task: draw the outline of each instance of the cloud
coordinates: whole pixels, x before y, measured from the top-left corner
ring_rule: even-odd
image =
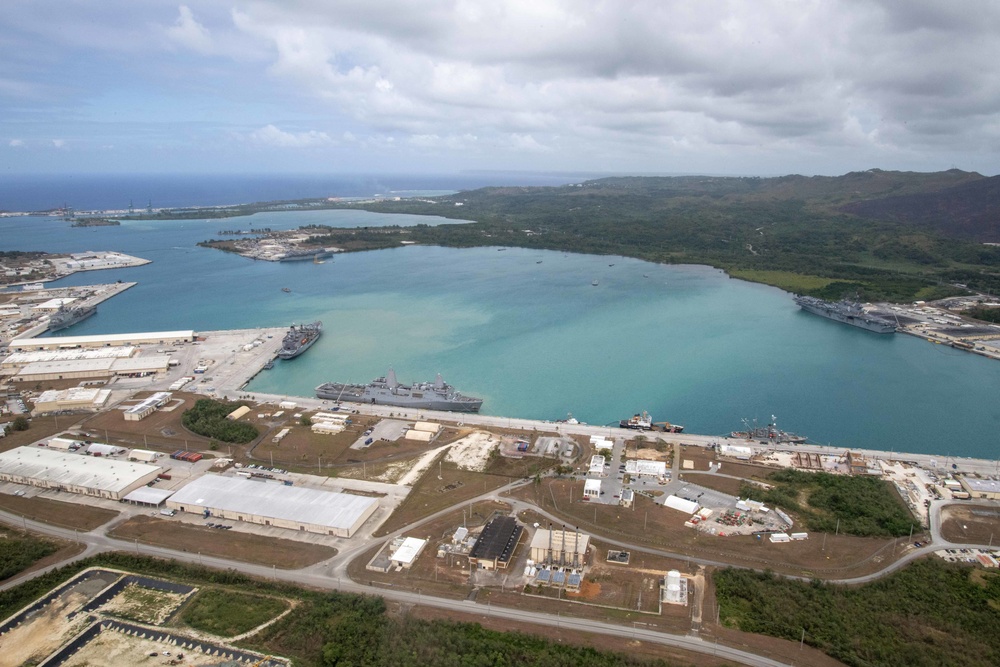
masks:
[[[25,142],[20,139],[10,139],[8,146],[14,148],[25,147]]]
[[[58,149],[62,149],[66,147],[66,141],[62,139],[52,139],[51,143],[54,148]]]
[[[166,29],[167,37],[174,42],[194,51],[205,54],[213,52],[213,42],[210,32],[194,18],[192,11],[185,5],[180,5],[178,18],[174,25]]]
[[[283,131],[272,124],[270,124],[251,132],[248,136],[251,142],[261,145],[282,148],[302,148],[329,145],[334,143],[328,134],[324,132],[311,131],[296,133]]]

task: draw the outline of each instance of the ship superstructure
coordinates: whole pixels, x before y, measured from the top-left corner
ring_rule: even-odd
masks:
[[[293,324],[283,340],[281,349],[277,352],[277,356],[282,359],[286,360],[294,358],[302,354],[317,341],[322,332],[322,322],[318,321],[311,324],[297,325]]]
[[[367,385],[336,383],[331,382],[322,384],[316,388],[317,398],[352,402],[423,409],[465,412],[478,412],[484,399],[464,396],[444,381],[439,373],[434,382],[405,385],[398,382],[395,372],[390,368],[386,376],[377,378]]]
[[[844,300],[837,302],[829,302],[814,297],[804,296],[796,296],[794,300],[803,310],[830,319],[877,333],[888,334],[895,333],[897,329],[896,323],[882,317],[866,312],[860,303]]]
[[[69,327],[95,314],[97,307],[91,306],[68,307],[62,305],[49,317],[48,326],[48,332],[55,332]]]

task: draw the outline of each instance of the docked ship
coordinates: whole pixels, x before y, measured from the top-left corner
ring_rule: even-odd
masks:
[[[322,263],[318,260],[323,260],[332,256],[332,252],[322,249],[301,249],[299,250],[290,250],[278,258],[279,262],[305,261],[310,260],[316,263]]]
[[[55,332],[69,327],[83,320],[88,318],[96,313],[96,307],[92,306],[84,306],[69,308],[62,304],[49,318],[48,327],[48,332]]]
[[[771,421],[765,426],[759,426],[755,418],[752,423],[745,419],[742,420],[746,430],[742,431],[733,431],[730,437],[748,440],[768,440],[777,443],[799,444],[807,442],[806,437],[780,430],[777,426],[775,416],[771,415]]]
[[[465,412],[478,412],[484,399],[465,396],[443,381],[441,374],[437,374],[435,382],[406,385],[398,383],[394,370],[390,368],[386,376],[377,378],[367,385],[337,383],[329,382],[319,386],[315,389],[317,398],[381,405],[388,405],[409,408]]]
[[[865,312],[860,303],[846,300],[831,302],[808,296],[796,296],[794,300],[803,310],[823,317],[854,326],[876,333],[888,334],[895,333],[897,329],[896,323],[882,317]]]
[[[322,330],[322,323],[318,321],[311,324],[297,325],[293,324],[288,332],[283,339],[281,349],[277,352],[277,356],[282,359],[287,360],[294,358],[302,354],[317,341],[321,334]]]
[[[626,420],[622,420],[618,423],[620,428],[636,430],[661,430],[665,432],[680,433],[684,431],[684,426],[679,425],[668,422],[653,422],[651,417],[648,412],[644,411],[642,413],[636,414]]]

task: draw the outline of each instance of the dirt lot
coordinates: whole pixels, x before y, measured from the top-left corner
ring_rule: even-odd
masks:
[[[980,544],[1000,543],[1000,507],[993,505],[974,506],[962,505],[951,505],[942,509],[942,516],[941,534],[944,539],[957,543]]]
[[[436,463],[423,475],[406,498],[376,532],[376,536],[385,535],[448,507],[458,504],[509,483],[511,479],[505,476],[468,471],[458,468],[457,464],[444,462],[440,466]],[[441,470],[441,479],[438,478],[438,470]]]
[[[110,536],[131,541],[136,539],[145,544],[183,550],[187,552],[232,559],[255,564],[279,566],[285,569],[298,569],[331,558],[336,554],[336,550],[330,547],[272,537],[264,538],[253,534],[219,530],[146,516],[137,516],[117,526],[110,532]]]
[[[888,540],[847,536],[812,534],[808,540],[783,544],[772,544],[766,538],[758,539],[753,536],[718,537],[706,535],[683,526],[685,515],[652,503],[649,499],[638,496],[633,510],[612,505],[590,504],[581,500],[583,483],[579,480],[548,479],[539,484],[518,489],[514,495],[534,503],[558,516],[565,516],[568,523],[603,536],[702,557],[723,560],[742,567],[769,568],[779,572],[807,576],[838,578],[858,575],[878,570],[893,558],[893,542]],[[907,540],[899,539],[897,556],[905,552]]]
[[[32,418],[28,430],[18,432],[8,431],[6,436],[0,439],[0,451],[8,451],[18,447],[28,445],[39,440],[47,439],[61,432],[56,418],[49,416]],[[63,417],[61,423],[64,428],[69,423],[68,418]],[[4,416],[3,421],[7,421],[8,417]]]
[[[738,496],[741,484],[740,480],[702,473],[683,472],[683,480],[695,484],[734,496]]]
[[[81,503],[65,502],[36,497],[32,498],[0,494],[0,509],[34,520],[66,528],[75,528],[86,532],[94,529],[106,523],[118,515],[116,511],[89,506]]]
[[[210,439],[195,434],[185,429],[181,421],[183,412],[193,406],[195,401],[205,397],[176,391],[172,397],[183,402],[179,405],[172,401],[167,407],[176,405],[173,410],[160,409],[141,421],[126,421],[121,410],[111,410],[88,417],[82,423],[82,430],[90,433],[99,441],[131,448],[136,447],[170,453],[178,449],[204,450],[208,448]]]
[[[118,667],[122,665],[158,666],[170,664],[171,657],[165,657],[165,652],[177,653],[177,647],[167,644],[111,631],[104,631],[69,660],[63,663],[64,667]],[[220,657],[195,652],[182,651],[184,658],[180,664],[186,667],[212,667],[220,664]],[[159,653],[155,658],[150,653]]]

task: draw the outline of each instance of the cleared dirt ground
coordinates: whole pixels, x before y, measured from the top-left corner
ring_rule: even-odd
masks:
[[[942,519],[941,536],[948,541],[959,543],[978,544],[1000,544],[1000,506],[992,505],[979,506],[957,505],[952,505],[942,509],[941,515]]]

